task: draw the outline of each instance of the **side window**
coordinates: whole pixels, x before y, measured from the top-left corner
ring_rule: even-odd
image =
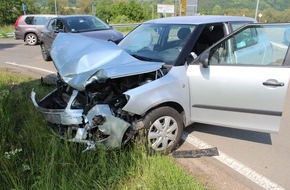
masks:
[[[57,18],[56,24],[56,28],[57,30],[61,30],[64,31],[64,25],[62,21],[58,19]]]
[[[225,36],[223,24],[222,23],[220,24],[216,24],[206,25],[198,38],[196,43],[193,48],[192,52],[194,52],[197,56],[209,47],[214,44]]]
[[[34,19],[33,24],[36,25],[44,25],[46,22],[46,17],[36,17],[38,16],[34,17]]]
[[[233,32],[234,31],[246,24],[250,23],[248,22],[232,22],[231,24]]]
[[[31,16],[27,16],[25,19],[25,23],[29,25],[32,25],[33,23],[33,19],[35,18]]]
[[[258,66],[262,65],[275,66],[282,66],[287,52],[289,43],[288,43],[287,39],[290,35],[290,27],[286,25],[276,26],[274,27],[270,25],[256,26],[252,26],[250,25],[230,37],[212,48],[209,53],[209,64],[212,65],[254,65]]]
[[[251,46],[252,46],[258,43],[258,35],[256,29],[250,28],[248,28],[240,33],[234,37],[234,41],[235,47],[237,50]]]
[[[56,29],[56,19],[51,19],[49,22],[47,29],[48,27],[48,30],[53,31]]]

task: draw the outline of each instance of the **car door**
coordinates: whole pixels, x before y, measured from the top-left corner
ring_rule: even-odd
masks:
[[[44,34],[46,39],[45,42],[47,45],[47,46],[49,50],[53,42],[57,35],[57,32],[56,32],[58,28],[58,23],[62,22],[60,20],[55,18],[56,19],[51,19],[48,24],[47,29],[43,34]]]
[[[245,30],[244,30],[234,37],[235,43],[235,47],[233,48],[237,49],[234,52],[236,60],[235,61],[240,64],[250,64],[253,62],[258,63],[263,65],[266,64],[271,64],[271,58],[272,50],[271,43],[267,40],[264,39],[264,37],[263,33],[258,34],[259,30],[257,30],[254,28],[249,28]]]
[[[290,26],[289,24],[252,24],[244,27],[231,34],[204,52],[193,62],[188,66],[187,73],[190,89],[191,119],[194,122],[198,122],[235,128],[267,132],[276,132],[279,130],[290,73],[290,57],[288,54],[288,46],[283,45],[283,34]],[[269,60],[267,63],[260,59],[258,54],[250,47],[245,47],[243,55],[238,55],[239,48],[237,48],[239,41],[236,40],[237,36],[241,37],[241,40],[246,40],[247,36],[239,35],[250,29],[259,31],[257,33],[260,44],[272,44],[264,49],[272,54],[267,56]],[[241,62],[236,60],[240,59],[245,59]]]

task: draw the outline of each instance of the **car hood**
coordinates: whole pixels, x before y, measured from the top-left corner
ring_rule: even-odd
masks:
[[[87,37],[100,39],[105,40],[116,42],[119,42],[123,37],[123,35],[121,33],[111,29],[106,29],[108,30],[99,30],[95,31],[85,32],[77,33],[79,34]]]
[[[164,63],[142,61],[133,57],[114,43],[112,42],[90,38],[81,35],[73,34],[59,33],[54,42],[51,49],[51,55],[55,66],[62,80],[72,87],[80,91],[83,91],[87,85],[95,81],[103,82],[107,79],[112,78],[110,79],[116,78],[140,74],[154,71],[160,69]]]

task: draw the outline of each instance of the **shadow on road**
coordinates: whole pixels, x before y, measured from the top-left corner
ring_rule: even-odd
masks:
[[[269,133],[257,132],[245,130],[235,129],[217,126],[212,125],[208,125],[197,123],[194,124],[186,128],[186,132],[187,131],[190,133],[194,131],[198,131],[198,132],[210,134],[214,135],[227,137],[230,138],[237,139],[254,142],[258,143],[267,144],[271,145],[272,143],[271,137]]]
[[[19,45],[22,45],[22,43],[2,43],[1,41],[0,46],[0,51],[3,51],[1,50],[12,48]]]

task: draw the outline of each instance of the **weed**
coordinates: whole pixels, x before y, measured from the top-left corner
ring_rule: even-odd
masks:
[[[145,150],[132,144],[118,149],[108,150],[102,147],[98,147],[98,151],[82,153],[85,145],[67,142],[60,139],[48,130],[48,125],[41,114],[36,111],[29,97],[31,88],[36,88],[37,94],[42,96],[52,89],[40,85],[40,80],[34,80],[30,78],[24,78],[17,75],[0,72],[0,120],[1,124],[0,129],[0,183],[1,189],[202,189],[204,188],[195,181],[174,163],[170,157],[153,154],[147,155]]]

